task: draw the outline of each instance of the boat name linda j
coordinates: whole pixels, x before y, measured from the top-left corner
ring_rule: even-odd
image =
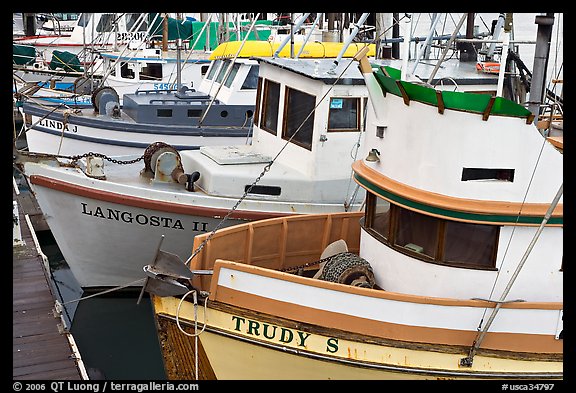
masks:
[[[78,132],[77,127],[78,126],[74,125],[70,128],[68,124],[63,124],[65,123],[55,120],[43,119],[38,123],[41,127],[42,126],[58,130],[67,130],[76,133]]]
[[[148,216],[144,214],[134,214],[128,211],[120,211],[115,209],[105,208],[104,209],[99,206],[92,208],[88,207],[88,204],[81,202],[82,208],[82,214],[99,218],[111,220],[122,221],[129,224],[136,223],[140,225],[161,226],[167,228],[185,230],[181,220],[168,217],[162,217],[154,215]],[[192,231],[207,232],[208,222],[202,222],[194,221]]]
[[[270,340],[276,340],[282,343],[288,344],[292,343],[300,347],[306,347],[305,341],[311,336],[311,333],[307,333],[297,330],[290,329],[256,321],[236,316],[232,316],[232,320],[234,323],[234,330],[241,332],[243,327],[246,334],[253,336],[262,336]],[[338,339],[331,337],[326,340],[326,345],[325,350],[330,353],[334,353],[338,351]]]

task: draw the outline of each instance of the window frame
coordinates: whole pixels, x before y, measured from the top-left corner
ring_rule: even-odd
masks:
[[[371,192],[367,192],[366,197],[366,206],[363,227],[365,231],[377,240],[391,248],[399,252],[424,262],[445,266],[478,270],[485,270],[496,271],[497,253],[500,234],[500,226],[465,222],[446,219],[435,217],[438,221],[438,231],[436,241],[435,257],[426,254],[417,252],[405,247],[396,244],[398,233],[398,229],[401,224],[400,219],[400,212],[404,210],[409,210],[383,198]],[[493,232],[492,237],[492,242],[488,245],[492,247],[489,264],[479,264],[467,262],[447,261],[446,256],[447,251],[446,246],[449,241],[447,238],[447,224],[451,222],[456,222],[460,224],[483,225],[496,228]],[[388,201],[390,204],[390,214],[388,222],[388,235],[387,237],[374,228],[375,220],[376,204],[379,199]],[[428,216],[412,210],[412,214],[426,216]]]
[[[355,132],[360,131],[361,127],[361,97],[330,97],[328,105],[328,119],[327,132]],[[348,101],[356,101],[356,124],[355,128],[333,128],[331,124],[330,117],[332,110],[332,100],[337,99]]]
[[[284,102],[282,128],[282,139],[286,140],[290,140],[290,142],[307,149],[311,151],[313,142],[315,110],[317,103],[317,97],[315,96],[300,90],[286,86],[284,92],[285,101]],[[293,92],[310,97],[313,101],[312,107],[309,112],[308,110],[302,120],[293,120],[295,116],[290,116],[288,112],[292,107],[291,101],[293,98],[290,92]],[[297,131],[301,136],[303,130],[306,132],[309,128],[310,136],[306,140],[293,138],[293,136]],[[288,129],[292,121],[296,121],[298,123],[292,134],[288,135]]]
[[[278,119],[280,111],[279,105],[281,90],[281,84],[277,82],[267,79],[265,79],[262,100],[262,115],[260,123],[260,128],[265,131],[270,133],[276,136],[278,135]],[[271,86],[277,86],[278,90],[278,95],[275,101],[275,108],[269,108],[268,103]],[[270,109],[274,109],[276,113],[274,123],[275,129],[269,128],[266,121],[274,115],[270,113]]]
[[[258,77],[257,86],[256,98],[254,114],[254,115],[253,119],[255,127],[260,125],[260,108],[262,92],[262,85],[263,79],[262,77]]]

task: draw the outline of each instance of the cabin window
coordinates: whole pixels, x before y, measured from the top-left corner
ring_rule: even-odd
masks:
[[[140,78],[143,79],[155,79],[159,80],[162,79],[162,65],[158,63],[145,63],[145,65],[142,69],[140,73]]]
[[[209,65],[205,65],[201,66],[201,76],[205,76],[209,68]]]
[[[502,181],[513,182],[514,178],[514,169],[505,169],[483,168],[463,168],[461,181],[480,180],[495,180]]]
[[[245,193],[265,195],[276,196],[282,195],[281,194],[281,187],[275,186],[258,185],[254,185],[250,189],[250,185],[245,185]]]
[[[257,86],[256,99],[254,117],[254,125],[259,126],[259,121],[260,105],[262,90],[262,78],[258,77]]]
[[[403,247],[407,249],[430,257],[434,259],[436,258],[440,220],[434,217],[423,215],[413,211],[405,209],[399,209],[397,213],[398,215],[398,221],[395,229],[394,244],[399,247]]]
[[[168,117],[172,117],[172,109],[157,109],[157,117],[167,118]]]
[[[220,68],[219,72],[216,78],[216,82],[221,83],[224,78],[224,76],[226,73],[231,62],[230,60],[225,60]]]
[[[381,236],[386,239],[390,238],[389,237],[391,222],[391,204],[387,201],[381,198],[372,198],[374,205],[372,209],[373,214],[366,217],[367,226],[376,232]]]
[[[92,18],[93,17],[93,13],[82,13],[78,22],[78,26],[83,27],[87,27],[87,26],[89,22]]]
[[[328,123],[328,132],[341,131],[358,131],[360,128],[360,113],[359,106],[360,102],[359,98],[340,97],[342,98],[334,97],[330,99]]]
[[[110,71],[110,75],[112,76],[116,76],[116,67],[118,66],[119,62],[108,60],[105,57],[105,64],[104,69],[109,69]],[[110,61],[109,65],[107,66],[106,67],[106,62],[109,61]]]
[[[286,90],[286,98],[284,112],[284,124],[282,138],[287,140],[289,139],[296,144],[311,150],[312,146],[313,127],[314,119],[314,111],[316,100],[315,96],[287,87]]]
[[[190,118],[200,118],[202,114],[202,110],[200,109],[188,109],[187,113],[187,117]]]
[[[493,267],[492,262],[495,258],[498,227],[487,225],[459,222],[447,221],[444,233],[445,243],[443,253],[445,261],[449,263],[462,263],[480,266]]]
[[[279,113],[280,88],[280,84],[269,80],[266,80],[264,84],[264,90],[262,111],[261,128],[277,136],[278,115]]]
[[[132,65],[129,63],[127,63],[123,62],[121,66],[121,77],[124,78],[129,79],[133,79],[135,78],[135,74]]]
[[[453,221],[430,216],[398,206],[371,193],[367,193],[367,200],[364,224],[366,231],[383,243],[401,252],[426,262],[462,267],[480,269],[495,269],[499,232],[499,226]]]
[[[229,74],[225,81],[224,85],[229,88],[237,74],[240,67],[240,65],[239,63],[235,63],[232,65],[232,69],[231,69]]]
[[[112,32],[115,21],[115,14],[103,14],[98,22],[96,29],[97,32]]]
[[[211,65],[211,67],[206,78],[208,80],[212,80],[216,74],[217,71],[222,63],[222,61],[220,60],[215,60]]]
[[[241,88],[241,90],[253,90],[257,88],[257,84],[259,71],[259,65],[252,65]]]
[[[129,31],[147,31],[148,28],[147,25],[146,17],[141,18],[143,14],[139,13],[128,13],[125,18],[126,20],[126,30]],[[137,26],[137,30],[133,30],[135,25]]]

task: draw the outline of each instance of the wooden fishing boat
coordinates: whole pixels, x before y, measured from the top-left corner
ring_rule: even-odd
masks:
[[[160,249],[154,262],[146,267],[152,284],[144,286],[151,294],[166,373],[169,379],[468,379],[562,380],[563,376],[563,155],[536,129],[532,112],[508,99],[489,95],[439,90],[402,80],[400,70],[372,63],[360,54],[359,60],[374,111],[369,111],[361,158],[352,164],[355,182],[366,191],[365,211],[274,218],[237,225],[195,236],[191,255],[185,263]]]
[[[258,108],[254,113],[252,141],[248,145],[242,137],[235,144],[203,145],[198,149],[180,150],[166,143],[153,143],[138,155],[104,156],[89,151],[77,156],[52,156],[44,153],[16,152],[20,163],[59,247],[79,284],[87,291],[127,285],[140,288],[146,275],[142,267],[154,259],[158,244],[162,240],[163,248],[185,259],[190,253],[193,235],[213,231],[227,215],[226,225],[285,215],[336,212],[360,209],[362,194],[352,180],[350,167],[362,142],[367,96],[364,80],[356,67],[351,67],[352,59],[344,58],[336,65],[333,58],[299,59],[266,57],[246,60],[259,62],[259,71],[256,79]],[[227,70],[228,59],[220,65]],[[220,72],[222,82],[229,80]]]

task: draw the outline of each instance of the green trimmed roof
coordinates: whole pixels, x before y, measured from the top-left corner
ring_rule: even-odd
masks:
[[[373,72],[382,90],[386,93],[390,93],[400,97],[404,97],[402,90],[406,93],[408,99],[439,107],[439,94],[444,108],[447,109],[463,111],[474,113],[483,114],[527,118],[532,115],[530,111],[524,107],[512,101],[502,97],[495,97],[491,107],[488,112],[487,110],[493,96],[488,94],[460,92],[436,90],[432,88],[400,80],[401,78],[401,71],[395,68],[388,66],[372,66],[378,68]]]

